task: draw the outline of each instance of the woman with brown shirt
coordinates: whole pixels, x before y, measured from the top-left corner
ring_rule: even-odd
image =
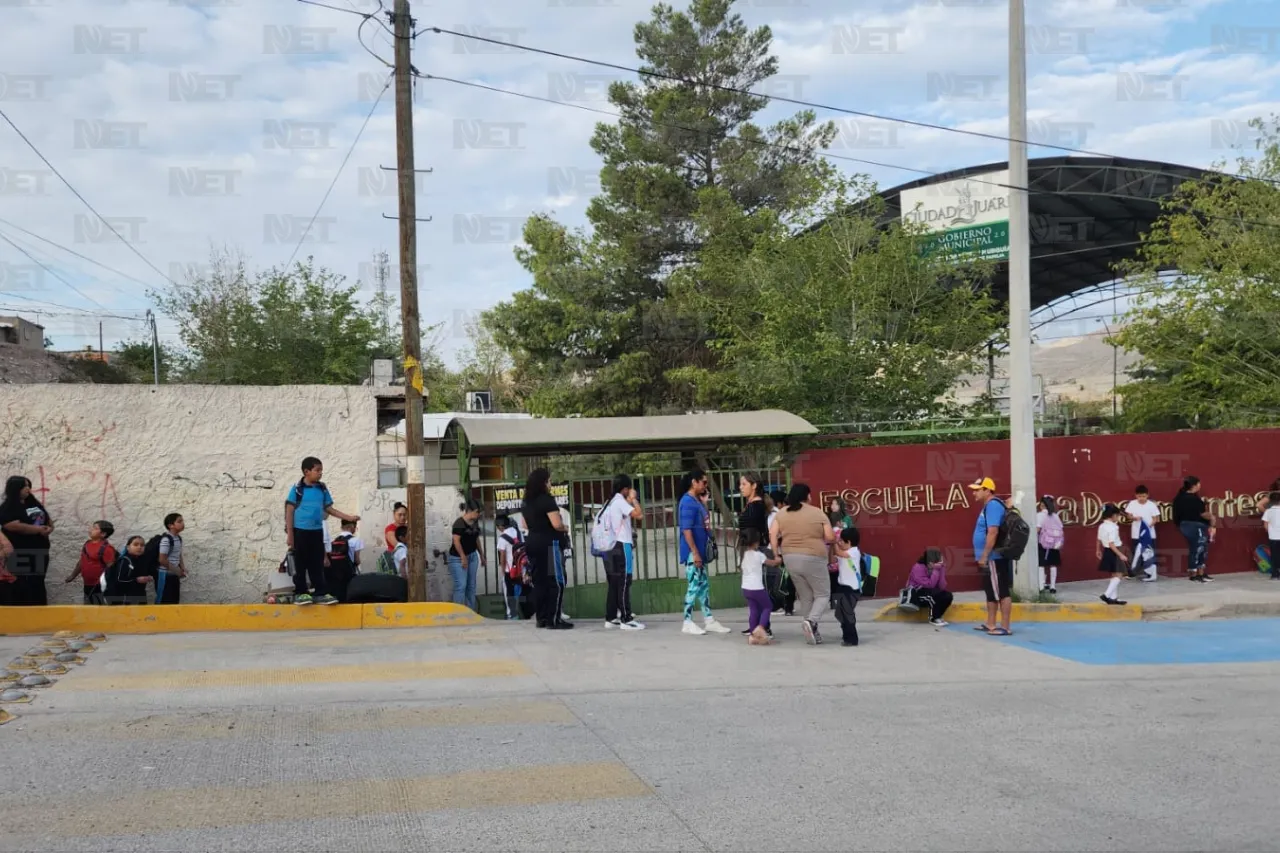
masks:
[[[828,546],[835,541],[834,531],[828,518],[819,508],[809,502],[811,491],[807,484],[795,483],[787,496],[786,507],[779,512],[771,529],[771,538],[774,554],[783,556],[788,571],[796,589],[798,611],[806,615],[803,627],[807,642],[812,646],[822,642],[817,625],[829,602]]]

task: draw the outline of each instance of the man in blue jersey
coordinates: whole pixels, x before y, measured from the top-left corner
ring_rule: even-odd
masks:
[[[981,507],[973,534],[973,543],[976,562],[983,577],[983,586],[987,603],[987,621],[976,629],[997,636],[1010,636],[1011,610],[1012,565],[996,549],[1001,524],[1006,514],[1006,506],[995,494],[996,485],[991,478],[983,478],[969,486]]]

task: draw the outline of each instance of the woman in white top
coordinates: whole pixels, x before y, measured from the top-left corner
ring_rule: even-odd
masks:
[[[1101,600],[1110,605],[1123,605],[1128,602],[1115,599],[1121,581],[1125,576],[1128,559],[1122,550],[1121,541],[1117,520],[1121,512],[1115,505],[1107,504],[1102,510],[1102,521],[1098,529],[1097,541],[1095,549],[1099,564],[1099,571],[1112,575],[1105,593],[1100,596]]]
[[[625,630],[642,630],[645,626],[634,619],[630,602],[630,589],[634,572],[633,522],[643,518],[643,511],[636,497],[631,478],[625,474],[617,474],[613,481],[613,495],[600,514],[597,522],[605,525],[614,544],[610,552],[604,557],[608,587],[606,602],[606,627],[620,627]]]

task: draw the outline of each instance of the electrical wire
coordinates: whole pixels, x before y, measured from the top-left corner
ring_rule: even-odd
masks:
[[[174,284],[158,267],[147,258],[107,220],[88,201],[30,140],[18,127],[3,109],[0,109],[0,116],[49,169],[53,172],[87,209],[91,212],[127,247],[150,268],[163,278],[167,282]]]
[[[7,243],[16,249],[46,272],[61,282],[68,288],[88,301],[102,308],[106,307],[70,282],[42,261],[37,258],[27,250],[0,231],[0,239]]]
[[[433,80],[565,107],[619,119],[634,120],[615,111],[531,94],[466,80],[414,71],[413,76],[426,80]],[[944,173],[897,164],[831,153],[827,151],[811,151],[816,155],[832,160],[839,160],[915,173],[929,177],[941,177]],[[1056,197],[1069,196],[1076,198],[1132,199],[1132,196],[1121,193],[1097,193],[1081,192],[1063,193],[1053,190],[1025,188],[1028,197],[1038,195]],[[727,134],[726,139],[771,150],[808,154],[810,150],[795,145],[780,143],[765,139],[751,139]],[[1200,213],[1206,219],[1227,220],[1244,225],[1280,229],[1280,223],[1242,220],[1235,216]],[[659,127],[693,133],[707,133],[703,129],[647,118],[643,121],[651,127]],[[1003,189],[1018,190],[1015,186],[978,177],[966,177],[967,182],[987,185]],[[1158,170],[1132,170],[1143,174],[1160,175],[1169,173]],[[1126,221],[1132,217],[1109,220],[1094,217],[1094,222]],[[1188,182],[1205,180],[1194,178],[1183,178]],[[1215,173],[1225,177],[1232,177],[1221,173]]]
[[[151,285],[141,279],[101,263],[68,247],[26,229],[8,220],[0,218],[0,223],[8,227],[41,241],[112,273],[148,287]]]
[[[379,95],[375,100],[353,140],[318,206],[285,266],[291,266],[299,251],[309,235],[311,229],[324,207],[360,140],[373,115],[395,76],[389,74]]]
[[[1029,146],[1100,158],[1117,158],[1118,155],[1061,145],[1022,140],[1000,134],[956,128],[929,122],[873,113],[777,95],[770,95],[732,86],[703,81],[698,81],[658,71],[652,71],[483,36],[433,26],[424,28],[414,33],[414,37],[426,32],[448,35],[504,46],[509,49],[528,52],[582,63],[650,78],[732,94],[744,95],[769,101],[899,124],[931,130],[957,134],[999,142],[1018,142]],[[1266,181],[1273,184],[1280,184],[1280,180],[1247,177],[1227,173],[1228,177]],[[1012,189],[1027,189],[1016,187],[1008,187]]]

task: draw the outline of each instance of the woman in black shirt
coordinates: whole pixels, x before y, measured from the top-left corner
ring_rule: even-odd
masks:
[[[1200,496],[1201,484],[1198,477],[1189,476],[1184,479],[1182,489],[1172,502],[1172,519],[1187,540],[1189,556],[1188,569],[1188,580],[1203,583],[1212,581],[1206,570],[1207,551],[1214,538],[1216,522],[1206,503]]]
[[[549,489],[550,475],[546,468],[538,468],[531,472],[527,481],[521,512],[527,529],[526,552],[529,572],[534,588],[537,628],[570,629],[574,624],[561,618],[565,580],[563,550],[566,538],[566,531],[559,507]]]
[[[55,527],[45,507],[32,494],[32,482],[23,476],[11,476],[6,482],[3,503],[0,503],[0,527],[13,545],[14,553],[8,563],[8,571],[16,577],[11,594],[13,605],[37,606],[48,604],[45,582],[49,564],[50,537]]]
[[[480,542],[481,534],[479,523],[482,506],[474,500],[468,500],[460,505],[461,515],[454,523],[452,529],[452,540],[447,559],[453,585],[453,602],[477,611],[477,601],[476,594],[478,575],[485,561]]]
[[[739,487],[740,493],[746,502],[738,518],[738,526],[740,533],[747,530],[755,530],[759,532],[760,549],[770,561],[773,557],[772,551],[765,543],[770,542],[769,529],[769,507],[765,499],[764,488],[760,479],[755,473],[746,473],[740,476]],[[765,567],[765,585],[777,609],[776,603],[782,600],[778,591],[781,580],[781,567]],[[740,560],[744,549],[740,544],[739,551]],[[771,637],[771,629],[765,629]],[[741,632],[747,634],[749,630]]]

